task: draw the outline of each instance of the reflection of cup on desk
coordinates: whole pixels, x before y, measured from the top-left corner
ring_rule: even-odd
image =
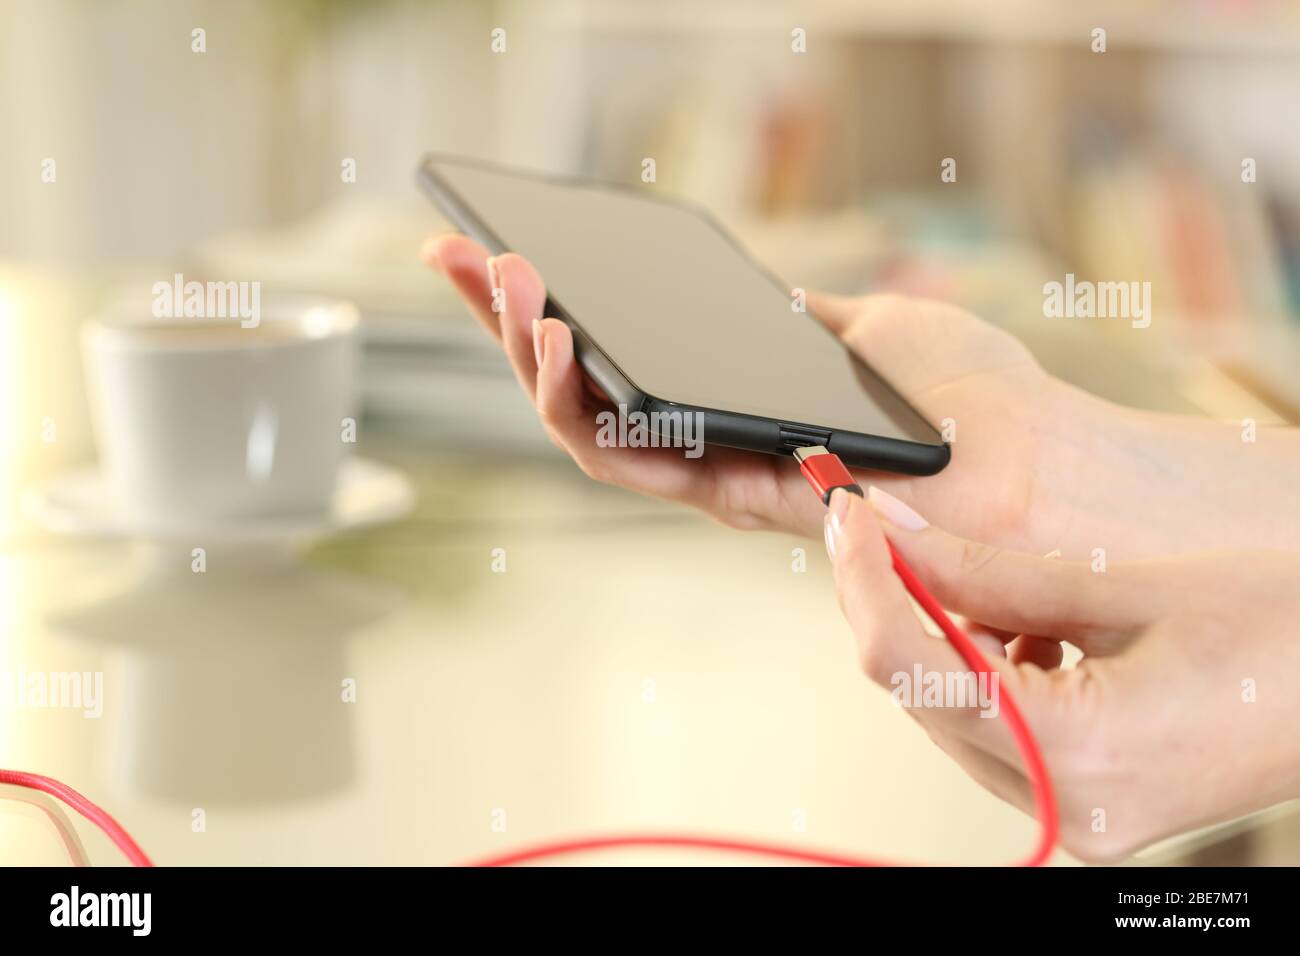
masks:
[[[342,682],[350,673],[344,647],[352,631],[386,611],[380,599],[368,594],[365,583],[300,567],[239,577],[181,574],[154,578],[115,608],[102,607],[87,620],[102,642],[113,639],[114,624],[133,619],[147,634],[118,634],[120,702],[114,713],[116,730],[115,771],[126,788],[168,800],[260,805],[326,794],[346,786],[354,776],[353,710],[342,696]],[[153,603],[147,611],[137,606],[132,613],[113,613],[145,600]]]
[[[352,783],[356,773],[353,733],[356,714],[344,682],[359,678],[350,651],[369,628],[402,606],[402,592],[380,581],[293,564],[250,568],[240,564],[216,567],[201,575],[173,569],[150,569],[127,587],[47,616],[51,631],[84,641],[106,654],[103,729],[109,736],[102,742],[117,779],[127,792],[185,804],[263,805],[330,794]]]
[[[123,518],[155,524],[185,525],[195,521],[326,512],[345,451],[345,420],[354,415],[357,381],[359,320],[355,308],[345,303],[292,300],[266,306],[256,326],[244,327],[239,319],[159,318],[117,310],[88,324],[83,337],[92,414],[104,470]]]

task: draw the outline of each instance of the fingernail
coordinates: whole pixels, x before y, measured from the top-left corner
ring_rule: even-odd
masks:
[[[496,290],[501,288],[497,258],[494,256],[486,259],[486,267],[493,296],[495,299]]]
[[[851,504],[850,499],[852,495],[842,489],[837,488],[832,490],[828,505],[828,510],[824,518],[824,533],[827,552],[833,559],[836,554],[836,544],[839,538],[847,512]]]
[[[868,500],[879,516],[889,523],[902,530],[917,531],[927,528],[929,523],[917,512],[900,500],[873,485],[868,489]]]
[[[828,504],[828,511],[838,530],[839,525],[847,515],[850,504],[850,499],[855,496],[841,488],[836,488],[832,490]]]
[[[427,264],[436,268],[441,269],[441,263],[435,252],[439,241],[435,238],[429,238],[424,243],[420,251],[420,258]]]
[[[534,319],[532,323],[533,343],[536,362],[538,369],[542,367],[545,351],[545,330],[540,320]]]

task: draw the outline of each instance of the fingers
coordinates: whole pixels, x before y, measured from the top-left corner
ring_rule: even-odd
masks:
[[[993,755],[1008,761],[1016,760],[1014,742],[994,718],[999,713],[1001,689],[1021,686],[1017,672],[999,655],[989,652],[990,645],[1001,646],[996,637],[987,633],[974,638],[985,652],[992,672],[983,676],[972,674],[955,650],[945,640],[927,635],[911,606],[906,590],[895,575],[883,532],[871,506],[853,494],[835,491],[826,518],[827,549],[831,555],[840,605],[856,636],[862,669],[874,682],[893,689],[890,695],[930,729],[944,728]]]
[[[1001,382],[1025,373],[1041,379],[1044,374],[1023,344],[1006,332],[957,307],[944,303],[892,293],[874,294],[850,298],[810,292],[808,302],[814,315],[924,414],[936,415],[947,414],[944,387],[967,381],[972,375],[989,374]]]
[[[840,605],[857,638],[862,669],[875,682],[887,686],[892,674],[911,671],[916,662],[930,670],[951,669],[955,658],[941,641],[926,634],[915,616],[905,590],[895,576],[883,533],[869,508],[856,496],[844,491],[834,491],[825,521],[827,550],[831,557]]]
[[[492,291],[492,306],[500,316],[500,333],[505,352],[525,393],[535,401],[538,365],[534,334],[534,324],[542,319],[546,298],[544,283],[534,267],[524,257],[508,253],[487,260],[486,267]]]
[[[929,737],[976,782],[998,798],[1029,815],[1034,815],[1035,810],[1033,793],[1028,780],[1020,769],[991,754],[960,736],[942,729],[929,729]]]
[[[542,357],[536,373],[536,404],[542,421],[553,441],[566,451],[589,477],[660,497],[702,507],[712,490],[712,471],[685,457],[682,450],[668,447],[618,447],[602,439],[601,413],[613,415],[613,411],[595,400],[586,389],[583,373],[574,358],[572,333],[562,321],[548,317],[535,325],[536,340],[529,344],[529,361],[535,363],[534,350]]]
[[[704,461],[688,461],[681,449],[616,447],[598,440],[601,428],[597,415],[611,410],[606,396],[588,379],[574,360],[572,336],[564,322],[542,318],[547,294],[541,277],[528,261],[510,252],[493,258],[483,246],[465,236],[452,234],[429,239],[421,253],[425,262],[445,274],[482,325],[500,341],[525,392],[535,402],[551,440],[567,452],[590,477],[697,507],[734,524],[764,527],[771,523],[761,510],[734,512],[729,509],[730,499],[753,497],[745,489],[770,489],[775,472],[771,461],[717,447],[704,452]],[[724,466],[730,475],[727,484],[716,477]],[[812,517],[815,505],[800,497]]]
[[[562,321],[554,319],[539,320],[532,330],[532,347],[537,364],[535,401],[541,421],[554,442],[588,470],[578,456],[589,457],[596,447],[597,426],[596,417],[597,411],[583,386],[581,370],[574,359],[572,333]]]
[[[837,335],[842,337],[856,316],[861,301],[860,297],[851,297],[810,290],[807,294],[807,304],[812,314]]]
[[[1008,659],[1015,664],[1031,664],[1045,670],[1052,670],[1060,667],[1064,657],[1064,648],[1059,640],[1031,635],[1021,635],[1008,648]]]
[[[502,345],[524,391],[531,399],[535,394],[537,362],[534,356],[532,324],[542,317],[546,296],[545,285],[534,267],[523,258],[510,252],[493,258],[480,244],[464,236],[448,235],[434,238],[425,244],[421,254],[425,261],[445,274],[480,322]]]
[[[987,624],[969,619],[957,614],[950,615],[956,624],[972,637],[983,634],[995,639],[1004,648],[1019,636],[1014,632],[994,627]]]
[[[851,298],[820,293],[809,293],[808,303],[815,316],[840,337],[847,347],[868,363],[913,402],[923,400],[923,394],[938,379],[947,377],[946,372],[937,372],[935,358],[940,351],[952,347],[952,342],[936,341],[937,320],[934,315],[939,306],[896,294],[874,294]],[[958,344],[964,344],[967,337],[954,332]]]
[[[484,328],[498,341],[502,339],[498,315],[492,311],[492,288],[486,266],[490,253],[478,243],[463,235],[450,234],[430,238],[421,250],[421,257],[426,264],[444,274]]]
[[[956,537],[930,525],[906,504],[873,486],[868,495],[872,507],[888,525],[889,539],[943,606],[996,628],[1021,634],[1044,635],[1077,643],[1093,654],[1111,649],[1150,620],[1151,612],[1148,590],[1117,570],[1097,574],[1085,565],[1013,552]]]
[[[813,314],[838,336],[848,348],[869,364],[914,403],[924,404],[924,393],[945,373],[937,372],[935,358],[939,349],[951,346],[934,342],[936,326],[932,308],[924,308],[921,301],[897,294],[874,294],[850,298],[822,293],[809,293],[808,302]],[[965,336],[954,334],[958,342],[965,342]]]

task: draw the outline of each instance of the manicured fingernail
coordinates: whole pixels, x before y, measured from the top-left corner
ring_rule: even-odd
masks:
[[[879,516],[889,523],[902,530],[917,531],[927,528],[929,523],[919,514],[905,503],[875,486],[870,486],[868,493],[868,500]]]
[[[536,362],[539,370],[543,363],[545,352],[545,330],[540,320],[534,319],[532,323],[533,343]]]
[[[420,251],[420,258],[427,264],[436,268],[441,269],[441,263],[435,252],[439,241],[435,238],[429,238],[424,243]]]
[[[839,538],[853,496],[842,489],[837,488],[832,490],[828,505],[828,510],[824,518],[824,531],[826,546],[829,555],[834,558],[836,554],[836,544]]]
[[[837,529],[846,516],[851,503],[851,499],[855,496],[841,488],[836,488],[832,490],[828,504],[828,511]]]

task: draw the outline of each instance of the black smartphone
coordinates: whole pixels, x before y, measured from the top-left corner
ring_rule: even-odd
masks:
[[[683,415],[697,422],[703,442],[787,456],[800,446],[824,445],[849,464],[915,475],[931,475],[946,466],[951,453],[938,432],[877,373],[850,352],[812,316],[797,311],[795,294],[766,273],[703,209],[659,198],[647,188],[599,184],[509,169],[478,161],[434,154],[423,160],[418,180],[436,205],[457,227],[497,254],[512,251],[532,261],[548,285],[547,315],[563,320],[573,332],[576,358],[614,403],[652,423],[679,423]]]

